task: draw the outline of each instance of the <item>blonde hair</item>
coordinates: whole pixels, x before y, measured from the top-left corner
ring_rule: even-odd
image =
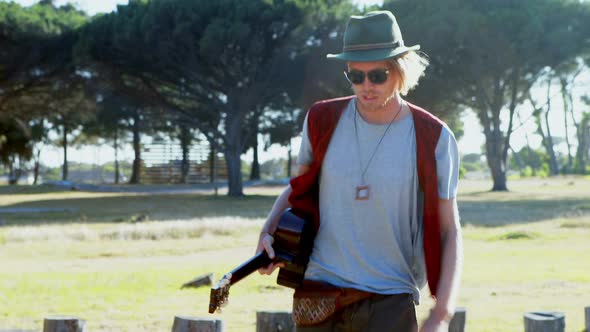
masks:
[[[403,55],[393,59],[386,60],[391,68],[398,77],[398,86],[396,87],[400,94],[405,96],[408,92],[417,86],[420,78],[425,74],[425,70],[429,64],[429,61],[425,53],[420,52],[410,51]]]

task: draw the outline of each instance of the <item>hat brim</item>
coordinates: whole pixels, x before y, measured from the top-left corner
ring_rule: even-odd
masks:
[[[372,50],[352,51],[346,51],[339,54],[327,54],[327,59],[332,59],[344,61],[357,62],[366,62],[379,61],[394,58],[410,51],[420,50],[420,45],[413,45],[415,46],[408,47],[404,46],[393,49],[376,49]]]

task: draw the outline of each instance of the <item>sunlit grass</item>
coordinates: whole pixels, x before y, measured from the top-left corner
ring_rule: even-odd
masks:
[[[211,317],[207,312],[209,290],[205,288],[179,290],[183,283],[205,273],[214,273],[217,278],[252,256],[259,228],[279,188],[264,188],[255,193],[259,196],[236,199],[198,195],[143,195],[65,192],[18,194],[0,194],[0,206],[75,206],[85,210],[86,220],[54,218],[45,214],[0,215],[5,225],[0,227],[0,329],[41,329],[43,317],[54,314],[71,315],[85,319],[88,331],[170,331],[175,315]],[[512,181],[509,185],[511,192],[489,193],[490,182],[463,182],[459,198],[462,217],[465,254],[463,278],[458,306],[467,307],[467,331],[523,331],[522,316],[524,312],[542,310],[566,312],[566,331],[580,332],[584,326],[584,307],[590,306],[590,211],[590,180],[566,178]],[[276,275],[269,278],[256,273],[232,287],[229,306],[217,318],[223,319],[227,331],[254,331],[256,310],[290,310],[292,291],[275,284]],[[418,317],[424,318],[432,303],[425,290],[422,305],[418,306]],[[137,219],[141,214],[149,215],[146,222]]]

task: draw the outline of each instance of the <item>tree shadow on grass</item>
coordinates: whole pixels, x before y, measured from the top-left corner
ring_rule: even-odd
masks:
[[[59,199],[51,200],[39,200],[20,203],[0,207],[0,222],[4,225],[28,225],[52,223],[71,223],[86,222],[91,223],[116,222],[137,222],[149,220],[156,221],[179,220],[185,220],[216,217],[221,218],[241,218],[252,219],[265,218],[277,196],[252,195],[236,198],[224,196],[217,196],[197,194],[178,194],[148,195],[124,194],[116,196],[108,197]],[[31,212],[30,209],[39,209],[38,213]],[[15,210],[20,210],[24,212],[10,213]]]
[[[547,199],[503,201],[469,201],[459,202],[459,208],[462,225],[468,224],[477,226],[492,227],[496,227],[514,224],[528,223],[548,220],[558,218],[577,217],[586,215],[590,215],[590,200],[584,199],[561,198],[555,200]]]
[[[51,223],[78,223],[82,222],[95,223],[110,223],[151,221],[187,220],[205,218],[231,218],[262,219],[266,217],[276,198],[276,195],[250,195],[238,198],[200,194],[139,194],[131,193],[113,196],[86,198],[75,198],[43,199],[9,205],[0,207],[0,225],[31,225]],[[489,227],[497,227],[512,224],[529,223],[558,218],[578,217],[586,215],[590,216],[590,199],[562,198],[557,199],[543,198],[531,199],[499,200],[492,198],[486,200],[479,197],[477,201],[459,199],[459,207],[462,224]],[[1,210],[21,209],[19,213],[8,213]],[[40,213],[27,212],[26,209],[39,209]]]

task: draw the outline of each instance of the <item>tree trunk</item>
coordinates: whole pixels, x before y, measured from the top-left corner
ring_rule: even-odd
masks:
[[[568,159],[566,169],[563,171],[567,174],[571,173],[573,168],[573,159],[571,143],[569,137],[569,124],[568,117],[570,108],[574,109],[572,104],[571,106],[569,103],[568,93],[569,95],[571,93],[567,91],[567,81],[564,79],[560,79],[562,99],[563,103],[564,118],[565,130],[565,139],[567,147]]]
[[[493,186],[491,190],[494,191],[508,191],[506,179],[506,173],[505,162],[501,160],[501,157],[497,155],[489,155],[489,153],[487,157],[488,161],[488,165],[490,168],[493,181]]]
[[[185,184],[188,182],[188,178],[190,163],[189,157],[191,141],[191,133],[189,128],[184,125],[179,126],[181,130],[180,139],[182,152],[181,175],[181,183]]]
[[[213,184],[214,188],[214,196],[218,196],[217,175],[217,153],[214,144],[210,142],[210,182]]]
[[[549,116],[550,108],[548,105],[548,109],[545,113],[545,124],[547,133],[543,140],[543,143],[550,158],[549,163],[550,172],[553,177],[559,174],[559,168],[554,148],[554,144],[549,123]]]
[[[508,191],[506,180],[506,161],[503,157],[502,141],[501,132],[498,130],[488,131],[485,144],[486,150],[486,160],[491,172],[493,183],[492,191]]]
[[[33,185],[37,185],[38,183],[39,174],[40,164],[40,155],[41,151],[42,150],[38,149],[36,155],[34,166],[34,180]]]
[[[9,166],[9,185],[16,185],[18,182],[18,177],[17,173],[15,169],[15,163],[16,161],[14,156],[12,156],[10,157]]]
[[[226,120],[226,147],[224,153],[227,165],[228,187],[228,196],[243,196],[243,188],[242,177],[241,162],[242,140],[241,133],[243,121],[240,114],[228,113]]]
[[[260,166],[259,162],[258,145],[258,130],[256,130],[254,134],[255,136],[254,142],[252,147],[253,151],[253,160],[251,168],[250,179],[251,180],[260,180]]]
[[[139,184],[141,181],[140,177],[141,167],[141,154],[140,147],[141,149],[140,140],[140,127],[139,120],[140,122],[139,112],[136,110],[134,114],[133,133],[133,140],[134,158],[131,178],[129,182],[131,184]]]
[[[551,109],[551,81],[550,77],[547,81],[546,102],[547,108],[543,111],[542,106],[541,108],[537,107],[532,99],[529,94],[529,100],[533,106],[535,110],[534,117],[535,115],[537,126],[537,133],[541,136],[542,140],[542,144],[546,151],[549,156],[549,163],[550,175],[557,175],[559,171],[556,158],[555,153],[553,146],[553,141],[548,121],[549,113]],[[543,128],[543,124],[542,115],[544,115],[546,126],[547,134]]]
[[[236,197],[243,196],[243,185],[242,181],[241,160],[241,153],[240,149],[230,149],[230,147],[227,147],[225,153],[224,153],[227,165],[228,187],[228,196]]]
[[[288,145],[287,165],[287,178],[291,178],[292,170],[292,144],[290,139]]]
[[[485,140],[485,151],[487,163],[490,170],[493,182],[492,191],[507,191],[506,178],[506,168],[507,150],[503,145],[505,142],[502,132],[500,114],[503,107],[503,88],[499,82],[499,80],[495,80],[493,88],[493,92],[490,96],[481,86],[478,88],[480,97],[478,99],[479,108],[477,114],[484,130]],[[512,117],[509,122],[512,123]]]
[[[580,156],[580,166],[582,169],[582,174],[587,174],[587,163],[590,158],[590,113],[585,113],[585,117],[584,122],[581,126],[582,133],[580,142],[583,142],[581,149]]]
[[[67,181],[68,175],[68,144],[67,137],[68,133],[68,129],[67,125],[64,120],[63,127],[63,137],[62,137],[63,155],[62,177],[62,181]]]
[[[115,178],[114,180],[115,184],[119,184],[120,178],[120,172],[118,156],[119,143],[118,138],[118,129],[116,129],[114,135],[114,142],[115,158],[114,162],[115,170]]]
[[[210,153],[209,158],[210,166],[209,164],[210,170],[210,183],[215,183],[216,179],[216,174],[215,170],[216,166],[216,153],[214,144],[210,144]]]

